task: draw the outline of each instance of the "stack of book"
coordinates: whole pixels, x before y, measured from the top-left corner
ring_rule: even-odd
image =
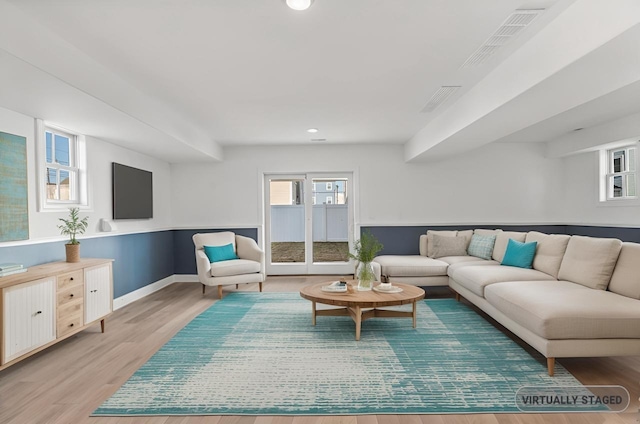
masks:
[[[27,271],[27,268],[24,268],[22,264],[8,263],[4,264],[0,264],[0,277],[2,277],[14,274],[25,272]]]

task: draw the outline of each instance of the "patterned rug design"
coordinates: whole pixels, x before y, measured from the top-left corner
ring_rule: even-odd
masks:
[[[556,365],[556,377],[548,377],[544,358],[528,353],[468,307],[451,299],[426,300],[418,304],[418,329],[413,329],[410,319],[374,319],[363,322],[361,341],[354,341],[354,322],[348,317],[318,317],[316,328],[311,325],[311,304],[296,293],[238,293],[228,295],[193,320],[154,355],[110,398],[97,409],[93,415],[285,415],[479,413],[517,412],[515,394],[521,386],[561,387],[582,385],[561,366]]]

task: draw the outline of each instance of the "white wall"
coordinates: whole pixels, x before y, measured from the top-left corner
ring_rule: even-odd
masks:
[[[564,171],[564,181],[566,197],[562,205],[562,220],[568,224],[612,226],[623,226],[636,227],[640,226],[640,206],[636,204],[632,206],[623,206],[607,204],[603,205],[598,200],[598,152],[586,152],[562,159],[562,167]]]
[[[541,144],[492,144],[459,157],[434,164],[408,164],[403,161],[403,146],[379,146],[239,147],[225,149],[225,162],[212,164],[172,165],[172,198],[174,202],[173,222],[176,227],[190,228],[209,227],[213,228],[255,226],[262,225],[262,173],[314,172],[329,171],[353,171],[356,175],[356,225],[404,225],[485,223],[508,224],[558,223],[560,219],[556,205],[563,195],[560,160],[544,158],[545,146]]]
[[[171,184],[171,169],[168,163],[149,157],[92,137],[87,137],[88,172],[91,203],[92,209],[81,212],[81,216],[89,216],[89,227],[84,236],[99,235],[98,224],[100,218],[112,219],[111,162],[116,162],[153,172],[154,195],[154,218],[150,220],[116,220],[117,233],[135,232],[171,228],[171,196],[169,188]],[[66,217],[67,212],[38,212],[37,207],[37,185],[35,151],[35,118],[0,107],[0,131],[22,136],[27,138],[29,231],[30,238],[26,243],[48,240],[62,239],[57,226],[61,217]],[[26,242],[0,243],[0,247],[15,244],[22,244]]]

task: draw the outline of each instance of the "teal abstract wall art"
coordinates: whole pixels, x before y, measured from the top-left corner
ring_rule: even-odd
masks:
[[[26,137],[0,132],[0,242],[20,240],[25,240],[29,238],[28,217],[28,187],[26,145]]]

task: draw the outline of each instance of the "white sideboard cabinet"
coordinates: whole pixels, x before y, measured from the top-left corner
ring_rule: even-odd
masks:
[[[82,259],[78,263],[57,262],[30,267],[27,272],[0,278],[0,370],[5,368],[62,340],[98,322],[101,324],[101,331],[105,332],[105,318],[112,312],[113,292],[112,259]]]

